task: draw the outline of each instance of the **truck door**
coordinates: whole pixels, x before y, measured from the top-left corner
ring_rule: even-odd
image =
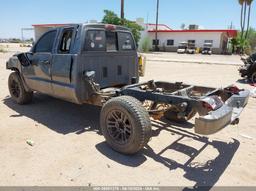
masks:
[[[30,57],[31,65],[23,68],[23,73],[25,77],[26,82],[31,88],[31,89],[44,93],[48,94],[52,94],[51,81],[51,73],[52,53],[57,33],[57,30],[53,30],[44,34],[35,45],[32,50],[32,54]]]
[[[73,95],[74,91],[74,85],[72,85],[72,67],[73,63],[74,55],[72,52],[72,48],[74,43],[75,33],[76,32],[74,27],[70,27],[66,28],[63,28],[60,33],[56,52],[53,54],[51,71],[52,83],[53,92],[55,96],[70,100],[72,100]]]

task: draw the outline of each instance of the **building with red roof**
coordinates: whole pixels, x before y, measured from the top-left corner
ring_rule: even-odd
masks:
[[[141,25],[146,29],[142,33],[143,38],[149,37],[151,41],[151,48],[153,51],[155,43],[157,43],[160,51],[166,51],[173,52],[177,51],[178,47],[182,44],[186,43],[191,44],[196,48],[202,48],[206,46],[211,47],[213,53],[218,54],[227,53],[229,44],[231,38],[237,37],[237,30],[229,29],[199,29],[197,25],[192,25],[193,29],[174,30],[167,26],[163,24],[159,24],[157,28],[158,35],[158,39],[159,40],[155,41],[156,28],[156,24],[145,24]]]

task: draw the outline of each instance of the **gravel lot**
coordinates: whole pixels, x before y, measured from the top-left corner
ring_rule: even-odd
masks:
[[[100,108],[88,105],[80,106],[43,95],[36,94],[32,104],[24,106],[17,105],[10,99],[7,87],[7,82],[10,71],[5,70],[5,62],[12,53],[0,54],[0,170],[0,185],[5,186],[25,186],[67,185],[100,186],[194,186],[202,185],[209,186],[256,186],[256,140],[256,120],[255,115],[256,99],[251,98],[248,105],[242,114],[240,124],[236,126],[229,126],[218,133],[209,137],[200,136],[193,133],[194,118],[190,123],[183,125],[173,124],[157,121],[153,122],[154,130],[154,136],[147,147],[140,153],[134,156],[123,156],[113,151],[105,144],[104,139],[98,132]],[[231,58],[239,64],[239,57],[215,56],[206,56],[211,60],[221,63],[228,63],[223,65],[208,64],[186,63],[189,55],[175,55],[171,53],[160,54],[166,60],[179,59],[184,62],[177,62],[147,61],[146,76],[141,81],[152,79],[171,81],[183,81],[187,83],[221,87],[235,83],[242,88],[253,89],[248,84],[236,82],[240,78],[237,71],[238,66],[228,64]],[[32,148],[26,142],[27,138],[33,140],[35,144]],[[148,54],[148,60],[159,59],[153,54]],[[9,50],[14,51],[20,49],[13,45]],[[198,59],[207,59],[199,55],[192,55]]]

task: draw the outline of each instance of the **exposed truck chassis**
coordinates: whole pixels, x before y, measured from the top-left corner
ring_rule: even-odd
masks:
[[[104,111],[104,107],[111,105],[114,109],[116,105],[112,105],[112,100],[124,97],[126,99],[132,99],[131,102],[135,102],[134,107],[138,107],[142,106],[147,113],[147,117],[151,117],[156,120],[161,120],[163,117],[176,122],[183,122],[188,120],[195,116],[198,112],[199,116],[195,120],[195,133],[206,135],[213,134],[230,124],[235,124],[239,123],[239,117],[243,109],[248,102],[249,96],[249,90],[241,90],[234,86],[230,86],[223,89],[219,89],[207,87],[190,85],[179,82],[173,83],[148,81],[148,82],[130,85],[124,87],[120,89],[110,89],[102,90],[104,95],[112,91],[112,95],[107,98],[108,102],[104,103],[101,119],[101,126],[104,135],[107,141],[115,150],[128,154],[134,153],[134,151],[125,151],[110,140],[109,141],[107,129],[116,128],[114,129],[123,128],[123,125],[118,123],[124,118],[122,111],[118,117],[118,112],[115,114],[118,122],[114,122],[116,117],[112,117],[113,121],[105,122],[103,118],[107,115]],[[207,102],[209,97],[217,98],[220,103],[213,103],[218,106],[210,111],[204,104],[211,104]],[[113,110],[109,109],[107,113],[111,113]],[[143,130],[150,134],[146,128]],[[141,119],[146,121],[150,119]],[[146,142],[149,140],[146,137]],[[114,112],[120,109],[115,110]]]

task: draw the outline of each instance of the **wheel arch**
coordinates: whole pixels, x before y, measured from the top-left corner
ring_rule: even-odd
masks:
[[[22,74],[20,73],[22,73],[19,68],[15,67],[10,67],[6,68],[12,71],[15,72],[19,75],[19,76],[24,86],[25,90],[29,92],[30,91],[32,91],[29,87],[25,81],[25,80]]]

